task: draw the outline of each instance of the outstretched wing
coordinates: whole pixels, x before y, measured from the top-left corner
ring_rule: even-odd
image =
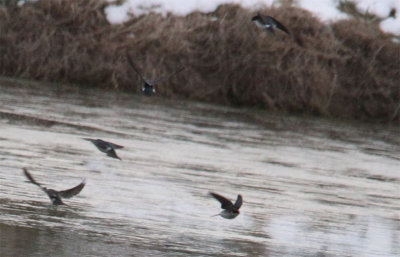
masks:
[[[119,145],[106,141],[105,141],[101,139],[97,139],[96,141],[95,139],[95,145],[106,150],[108,150],[110,148],[115,149],[119,149],[124,147],[120,145]]]
[[[105,151],[108,149],[106,148],[110,148],[112,147],[110,143],[107,142],[100,139],[94,139],[86,138],[82,138],[84,139],[91,142],[92,143],[100,150],[103,151],[103,150]]]
[[[210,192],[211,197],[212,196],[221,203],[221,208],[224,209],[228,209],[232,207],[233,205],[231,201],[220,195],[212,192]]]
[[[132,59],[128,53],[126,53],[126,57],[128,61],[128,62],[133,69],[139,76],[141,79],[147,83],[148,83],[148,80],[146,79],[135,65]]]
[[[59,191],[60,196],[64,198],[70,198],[80,193],[81,191],[84,187],[86,183],[86,182],[84,179],[80,184],[73,188],[61,191]]]
[[[85,140],[89,141],[95,145],[100,151],[105,152],[106,152],[108,148],[111,148],[111,145],[108,143],[100,139],[94,139],[86,138],[82,138]]]
[[[241,195],[239,194],[237,197],[237,199],[234,205],[234,206],[237,210],[241,207],[243,200]]]
[[[277,28],[287,33],[288,34],[290,34],[287,28],[283,25],[277,20],[274,18],[270,16],[268,16],[269,20],[270,18],[274,24],[275,24]]]
[[[259,13],[256,13],[258,14],[254,17],[258,17],[261,21],[261,23],[266,24],[268,23],[268,17],[270,16],[266,16]]]
[[[107,156],[121,160],[121,159],[116,153],[114,149],[110,149],[108,150],[107,151]]]
[[[23,171],[25,175],[29,180],[30,182],[42,188],[43,190],[43,188],[40,183],[39,183],[35,180],[34,179],[31,174],[30,174],[26,168],[23,168]]]
[[[155,80],[151,81],[152,82],[148,84],[153,85],[154,85],[162,81],[167,79],[176,74],[182,71],[183,69],[184,71],[184,67],[181,67],[181,68],[171,73],[165,75]]]
[[[84,138],[83,139],[88,141],[92,143],[97,147],[99,143],[99,140],[98,139]]]
[[[123,148],[123,146],[108,142],[114,149],[119,149]]]

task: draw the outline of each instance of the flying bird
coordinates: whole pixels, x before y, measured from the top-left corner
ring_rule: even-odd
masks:
[[[98,150],[107,154],[107,156],[121,160],[121,158],[117,156],[116,152],[115,151],[116,149],[120,149],[124,147],[120,145],[119,145],[109,142],[100,139],[82,138],[84,139],[91,142],[96,146]]]
[[[221,208],[224,209],[223,211],[218,214],[213,216],[217,216],[219,215],[224,218],[228,219],[232,219],[239,215],[239,210],[242,204],[243,200],[241,195],[239,194],[235,203],[234,205],[231,201],[224,197],[218,194],[212,192],[208,193],[221,203]]]
[[[149,96],[154,95],[152,94],[156,93],[156,87],[155,89],[156,84],[157,84],[167,79],[173,75],[179,73],[185,68],[183,67],[171,73],[165,75],[156,79],[152,80],[145,78],[135,65],[132,59],[127,52],[126,55],[128,61],[130,65],[133,69],[138,75],[141,79],[143,83],[142,84],[142,90],[144,94],[144,95]]]
[[[265,29],[269,32],[273,34],[274,34],[274,29],[279,29],[283,31],[289,35],[290,34],[287,28],[274,18],[270,16],[266,16],[259,14],[258,14],[252,18],[252,21],[260,28]]]
[[[84,187],[86,183],[84,179],[80,184],[73,188],[61,191],[57,191],[52,189],[48,189],[37,182],[36,181],[28,171],[26,168],[22,168],[25,175],[29,180],[32,183],[38,186],[47,194],[51,201],[53,205],[66,205],[62,200],[61,198],[70,198],[80,193],[81,191]]]

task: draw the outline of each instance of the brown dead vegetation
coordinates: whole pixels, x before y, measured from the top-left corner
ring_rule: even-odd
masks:
[[[0,6],[0,73],[9,76],[19,76],[41,80],[68,82],[140,92],[139,78],[131,69],[125,59],[125,52],[129,52],[146,77],[156,77],[184,66],[185,70],[158,86],[158,93],[168,97],[180,97],[225,104],[248,106],[299,113],[311,113],[321,115],[379,121],[400,121],[400,46],[392,41],[391,37],[380,32],[376,24],[357,19],[342,21],[329,25],[324,24],[307,12],[297,8],[286,7],[264,9],[259,12],[275,17],[289,28],[291,36],[278,32],[273,36],[257,28],[250,20],[254,13],[235,5],[222,5],[214,12],[205,14],[196,12],[184,17],[156,14],[134,17],[123,25],[110,25],[104,14],[105,2],[98,0],[52,0],[25,4],[22,8],[12,4]]]

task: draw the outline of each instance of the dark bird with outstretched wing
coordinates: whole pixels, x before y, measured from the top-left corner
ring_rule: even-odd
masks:
[[[84,139],[91,142],[96,146],[98,150],[107,154],[107,156],[121,160],[122,159],[118,156],[117,155],[115,150],[123,148],[123,146],[119,145],[109,142],[100,139],[82,138]]]
[[[147,96],[150,96],[157,92],[155,86],[159,83],[184,70],[184,66],[179,69],[173,72],[160,77],[156,79],[152,80],[145,78],[139,70],[135,65],[132,59],[128,53],[126,53],[126,57],[128,61],[128,62],[133,69],[138,75],[141,79],[143,83],[142,85],[142,89],[143,93]]]
[[[86,182],[84,180],[78,185],[70,189],[65,190],[61,191],[57,191],[53,189],[48,189],[36,181],[28,171],[26,168],[23,168],[23,172],[30,182],[38,186],[47,194],[51,201],[53,205],[65,205],[62,200],[61,198],[70,198],[80,193],[81,191],[84,187]]]
[[[270,16],[260,15],[262,14],[258,14],[252,18],[252,21],[260,28],[265,29],[269,32],[273,34],[274,34],[274,29],[279,29],[290,35],[290,34],[287,28],[277,20],[274,18]]]
[[[235,203],[234,204],[229,200],[223,196],[220,195],[212,192],[208,193],[221,203],[221,208],[224,209],[223,211],[218,214],[213,216],[217,216],[219,215],[224,218],[228,219],[232,219],[239,215],[240,214],[239,210],[243,202],[242,196],[240,194],[238,195]]]

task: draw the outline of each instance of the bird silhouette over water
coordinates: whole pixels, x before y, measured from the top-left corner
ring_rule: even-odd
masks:
[[[141,78],[142,82],[142,90],[145,96],[152,96],[156,91],[156,85],[161,82],[182,71],[185,68],[183,67],[173,72],[160,77],[156,79],[152,80],[145,78],[139,70],[135,65],[132,59],[128,53],[126,53],[126,55],[128,62],[133,69],[138,75]]]
[[[232,219],[236,217],[240,214],[239,210],[242,204],[243,200],[241,195],[239,194],[235,203],[234,205],[231,201],[224,197],[218,194],[212,192],[208,193],[221,203],[221,208],[224,209],[223,211],[218,214],[217,214],[213,216],[217,216],[219,215],[224,218],[228,219]]]
[[[260,28],[265,29],[269,32],[273,34],[274,34],[274,29],[279,29],[290,35],[290,34],[287,28],[274,18],[270,16],[260,15],[262,14],[258,14],[252,18],[252,21]]]
[[[117,156],[117,155],[115,151],[116,149],[120,149],[124,147],[120,145],[119,145],[109,142],[100,139],[82,138],[84,139],[91,142],[102,152],[106,153],[107,155],[107,156],[121,160],[121,158]]]
[[[51,201],[53,205],[66,205],[62,200],[61,198],[70,198],[80,193],[81,191],[84,187],[86,183],[84,179],[80,184],[73,188],[61,191],[57,191],[53,189],[48,189],[36,181],[28,171],[26,168],[22,168],[25,175],[29,180],[32,183],[38,186],[47,194]]]

